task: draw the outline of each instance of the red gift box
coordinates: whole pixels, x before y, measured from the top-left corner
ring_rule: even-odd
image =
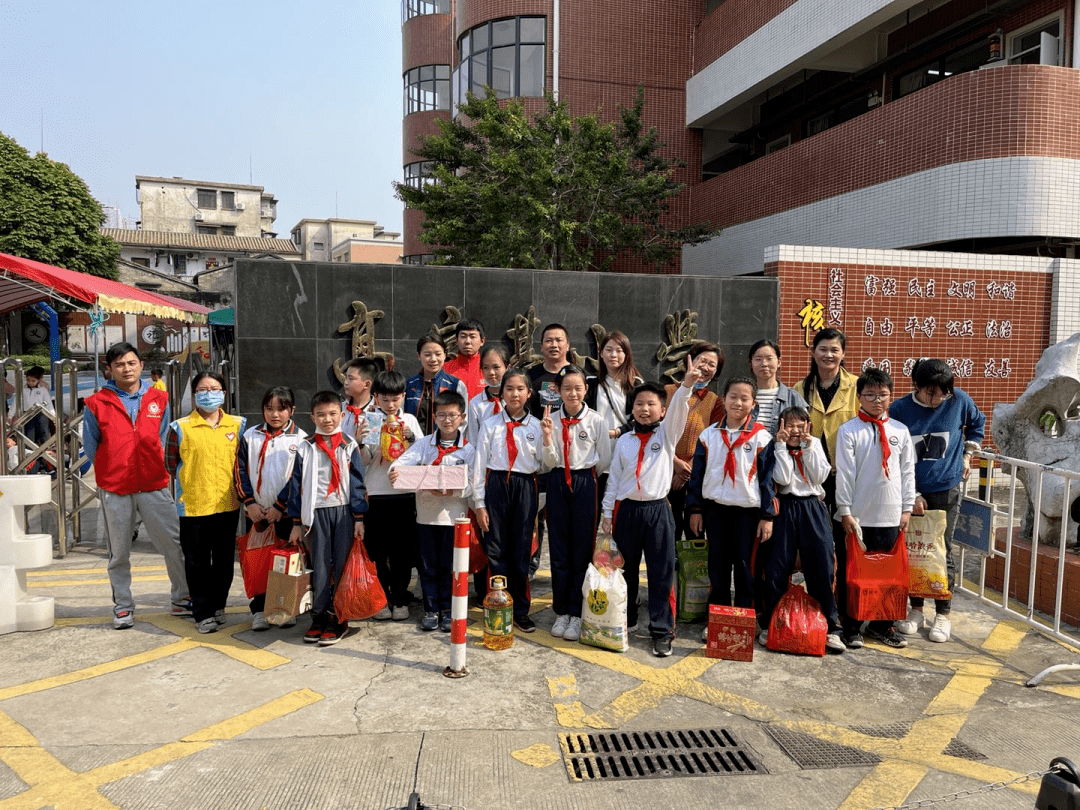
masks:
[[[756,615],[753,609],[732,607],[717,605],[709,605],[706,657],[742,661],[752,661],[756,631]]]

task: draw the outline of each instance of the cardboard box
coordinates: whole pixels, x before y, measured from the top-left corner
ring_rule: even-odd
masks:
[[[264,613],[269,624],[280,625],[289,619],[300,615],[310,609],[312,604],[311,571],[305,572],[298,575],[291,575],[271,570],[268,574]]]
[[[468,467],[464,464],[401,466],[395,467],[399,474],[393,485],[395,489],[414,491],[421,490],[433,490],[452,491],[465,489],[468,483]]]
[[[272,571],[293,576],[304,573],[302,558],[299,550],[291,549],[276,549],[271,552],[272,556]]]
[[[756,614],[753,609],[710,605],[708,620],[708,638],[706,648],[706,656],[710,658],[743,661],[752,661],[755,637],[757,633]]]

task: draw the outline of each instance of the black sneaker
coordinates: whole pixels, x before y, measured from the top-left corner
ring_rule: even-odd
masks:
[[[319,640],[319,646],[331,646],[337,643],[345,637],[349,630],[349,626],[346,621],[341,623],[331,623],[322,634]]]
[[[425,612],[419,624],[421,630],[430,632],[439,628],[439,615],[434,612]]]
[[[906,648],[909,645],[907,639],[897,631],[895,625],[890,625],[887,629],[883,630],[872,628],[867,628],[867,635],[887,646],[896,649]]]
[[[438,626],[440,631],[446,633],[450,633],[452,628],[452,619],[450,611],[443,611],[440,617]]]
[[[653,654],[658,657],[667,657],[672,655],[672,640],[666,636],[654,639],[653,644]]]
[[[322,617],[314,617],[312,621],[311,625],[308,631],[304,634],[303,639],[305,643],[317,643],[321,640],[323,633],[326,629],[327,625],[327,620]]]
[[[861,649],[864,645],[864,640],[862,634],[858,630],[842,633],[842,640],[847,649]]]
[[[519,617],[515,616],[514,621],[514,625],[523,633],[529,634],[534,632],[536,628],[536,623],[527,615]]]

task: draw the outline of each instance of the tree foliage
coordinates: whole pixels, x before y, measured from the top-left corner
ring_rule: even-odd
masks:
[[[672,228],[668,214],[670,201],[685,185],[674,180],[674,170],[683,164],[661,154],[664,145],[654,128],[643,125],[644,91],[639,88],[633,105],[620,108],[617,122],[604,122],[595,114],[571,117],[564,102],[548,98],[545,108],[530,119],[520,102],[499,102],[490,89],[484,99],[469,94],[457,118],[438,121],[440,132],[422,139],[416,156],[433,164],[429,181],[418,188],[395,182],[398,199],[424,213],[424,227],[418,237],[432,248],[439,264],[573,270],[607,270],[618,257],[630,255],[658,268],[671,264],[684,244],[699,244],[716,233],[708,223]]]
[[[0,133],[0,252],[6,253],[82,272],[114,279],[118,276],[116,265],[120,252],[119,244],[99,232],[105,218],[101,205],[94,199],[85,183],[65,164],[53,161],[41,152],[33,156],[12,139]]]

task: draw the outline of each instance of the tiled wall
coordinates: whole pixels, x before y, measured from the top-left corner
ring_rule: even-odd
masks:
[[[1012,157],[953,164],[923,171],[729,227],[706,244],[683,249],[683,270],[696,275],[725,275],[758,272],[765,247],[779,242],[844,247],[897,248],[984,237],[1058,236],[1080,238],[1080,208],[1075,203],[1075,192],[1080,186],[1080,159],[1033,157]]]
[[[780,279],[779,341],[785,356],[785,380],[789,385],[805,374],[809,366],[809,345],[818,328],[841,328],[847,336],[846,367],[857,374],[867,362],[888,369],[894,378],[898,395],[910,392],[910,364],[920,357],[940,357],[953,365],[957,385],[970,394],[989,419],[994,403],[1015,401],[1031,380],[1042,350],[1049,345],[1054,273],[1062,260],[927,252],[831,249],[782,245],[768,250],[766,257],[766,274]],[[1067,262],[1074,274],[1080,262]]]
[[[725,0],[697,25],[695,30],[694,73],[699,72],[726,53],[737,44],[748,37],[790,6],[794,5],[798,0]]]

